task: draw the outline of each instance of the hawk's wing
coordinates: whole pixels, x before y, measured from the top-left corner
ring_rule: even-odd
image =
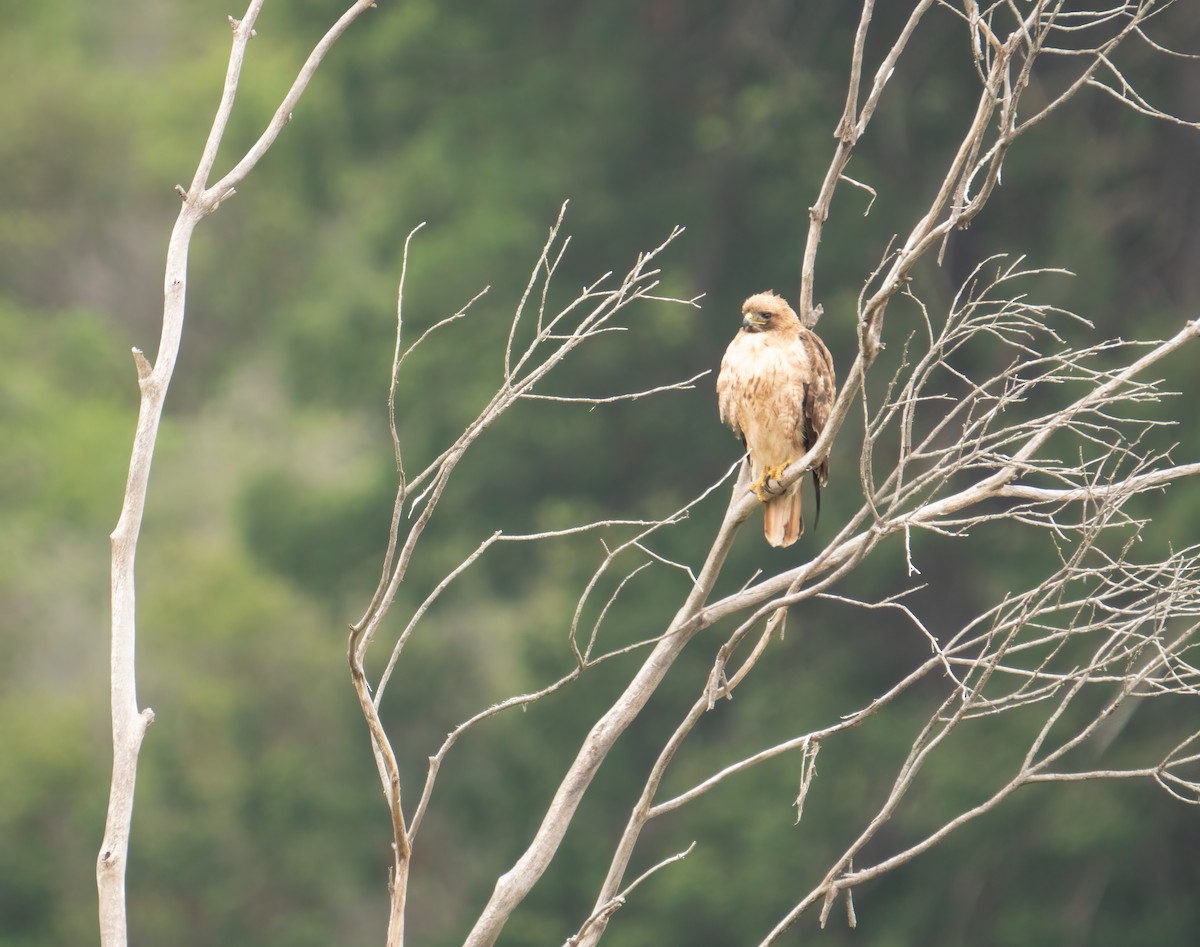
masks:
[[[804,352],[802,372],[805,376],[805,391],[803,408],[804,440],[804,451],[811,449],[826,426],[836,393],[836,377],[830,353],[820,338],[812,331],[806,330],[801,332],[799,343]],[[812,470],[818,488],[828,483],[828,461],[827,457]]]

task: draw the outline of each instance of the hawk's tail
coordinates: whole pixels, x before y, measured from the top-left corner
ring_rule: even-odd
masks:
[[[803,534],[803,524],[801,514],[801,501],[800,484],[798,480],[787,492],[780,496],[772,498],[764,504],[764,534],[768,543],[775,547],[786,547],[794,543]]]

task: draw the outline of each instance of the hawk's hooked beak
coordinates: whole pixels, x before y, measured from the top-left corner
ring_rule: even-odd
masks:
[[[767,320],[762,314],[755,312],[749,312],[744,315],[742,322],[742,326],[748,330],[753,331],[758,331],[764,326]]]

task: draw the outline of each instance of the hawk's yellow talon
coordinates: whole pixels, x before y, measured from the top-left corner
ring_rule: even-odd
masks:
[[[764,503],[781,494],[783,490],[771,488],[771,481],[779,482],[787,468],[793,461],[790,460],[781,464],[766,469],[761,478],[749,485],[748,489],[753,492],[758,500]]]

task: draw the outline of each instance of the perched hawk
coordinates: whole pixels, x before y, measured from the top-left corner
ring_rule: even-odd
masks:
[[[731,426],[748,451],[753,491],[764,504],[764,534],[771,546],[790,546],[802,533],[800,480],[782,493],[773,492],[770,481],[779,479],[787,465],[801,457],[815,443],[825,425],[835,396],[835,374],[829,351],[817,335],[803,325],[787,302],[775,293],[759,293],[744,302],[742,326],[724,354],[716,386],[721,420]],[[827,457],[812,469],[816,493],[816,512],[819,517],[821,487],[829,481]]]

